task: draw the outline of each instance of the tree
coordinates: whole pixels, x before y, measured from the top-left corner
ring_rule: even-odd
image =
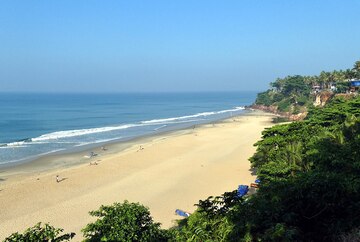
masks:
[[[236,190],[231,192],[227,192],[220,196],[214,197],[209,197],[205,200],[201,200],[195,205],[199,208],[186,219],[180,221],[178,227],[173,228],[172,232],[174,236],[174,241],[196,241],[203,242],[226,241],[233,241],[229,237],[232,232],[233,227],[234,227],[229,218],[229,214],[233,212],[232,210],[234,206],[244,203],[244,199],[238,196]]]
[[[360,60],[358,61],[356,61],[354,65],[353,70],[355,72],[356,78],[360,78]]]
[[[347,90],[348,92],[349,88],[349,82],[338,82],[336,85],[336,92],[339,93],[346,93]]]
[[[281,87],[279,82],[272,82],[271,81],[270,86],[276,89],[274,90],[277,91],[277,92],[281,90]]]
[[[284,91],[283,89],[284,94],[288,95],[292,93],[296,94],[298,95],[303,94],[307,95],[309,93],[309,89],[308,85],[305,84],[304,79],[302,76],[298,75],[294,76],[291,76],[287,77],[285,82],[284,85]]]
[[[354,71],[350,69],[346,69],[344,72],[344,75],[346,80],[350,80],[356,77],[356,75],[355,71]]]
[[[86,241],[119,241],[123,242],[136,241],[167,241],[171,235],[167,231],[160,229],[160,223],[154,223],[150,214],[148,208],[138,203],[129,203],[128,201],[124,201],[124,203],[115,203],[110,206],[101,206],[99,210],[90,212],[90,215],[100,218],[94,222],[89,224],[82,230]]]
[[[329,88],[329,85],[331,81],[331,73],[329,72],[322,71],[319,76],[319,77],[321,81],[321,84],[322,82],[325,86],[325,88]]]
[[[318,84],[319,80],[320,79],[316,76],[305,76],[304,79],[305,84],[307,84],[307,85],[312,87],[313,86],[317,84]]]
[[[338,71],[335,70],[333,71],[334,81],[338,82],[342,82],[346,80],[345,73],[343,70],[340,70]]]
[[[270,106],[273,102],[269,94],[270,91],[265,92],[259,93],[258,92],[257,97],[255,103],[259,105],[261,105]]]
[[[30,242],[40,242],[38,241],[47,242],[53,242],[68,241],[74,237],[76,233],[70,233],[59,236],[60,233],[64,230],[60,228],[56,228],[46,223],[43,227],[40,222],[34,226],[25,230],[23,234],[17,233],[19,232],[14,233],[5,239],[4,242],[24,242],[22,241]]]

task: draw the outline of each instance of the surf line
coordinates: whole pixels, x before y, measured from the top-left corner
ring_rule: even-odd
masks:
[[[154,131],[156,131],[163,128],[167,126],[168,125],[162,125],[162,126],[155,128],[154,127]]]

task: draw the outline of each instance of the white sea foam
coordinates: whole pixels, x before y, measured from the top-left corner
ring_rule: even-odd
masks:
[[[21,141],[13,142],[5,144],[0,145],[0,149],[20,148],[30,147],[32,145],[38,145],[45,144],[49,144],[49,142],[43,141],[37,141],[33,142],[32,140],[27,140],[29,141]],[[77,142],[63,141],[53,141],[50,143],[57,144],[73,144]]]
[[[93,144],[104,143],[112,141],[121,139],[123,137],[118,137],[116,138],[108,139],[104,139],[98,140],[91,142],[85,142],[75,145],[75,147],[79,147],[88,145]]]
[[[163,128],[167,126],[168,125],[162,125],[162,126],[155,128],[154,131],[156,131]]]
[[[62,131],[55,132],[39,136],[40,137],[32,138],[31,141],[36,142],[42,141],[55,140],[63,138],[67,138],[72,137],[85,135],[97,133],[107,132],[116,130],[120,130],[138,126],[142,126],[141,125],[131,124],[126,124],[128,125],[114,126],[97,128],[87,129],[74,130]]]
[[[12,142],[5,145],[9,147],[12,146],[23,146],[25,143],[25,141],[16,141],[18,142]]]
[[[170,118],[158,119],[157,119],[146,121],[141,122],[144,124],[155,124],[166,123],[174,121],[180,121],[186,119],[194,118],[203,116],[203,117],[216,114],[215,112],[203,112],[205,113],[200,113],[193,115],[183,116]]]
[[[122,130],[135,127],[146,126],[158,125],[173,124],[199,121],[202,118],[213,115],[220,114],[229,113],[239,111],[244,109],[244,107],[234,107],[236,108],[226,110],[206,112],[199,113],[192,115],[181,116],[161,119],[156,119],[144,121],[136,124],[128,124],[116,126],[112,126],[96,128],[59,131],[46,134],[40,136],[32,139],[14,142],[9,143],[2,147],[25,147],[29,145],[53,143],[65,143],[78,143],[64,140],[63,139],[80,136],[113,131],[118,130]],[[111,141],[111,140],[92,141],[91,143],[98,143],[102,142]],[[80,146],[84,145],[81,142]],[[164,127],[162,125],[159,129]]]
[[[209,112],[205,112],[199,113],[192,115],[183,116],[170,118],[158,119],[157,119],[146,121],[141,122],[141,123],[146,124],[158,124],[167,123],[173,121],[178,121],[183,120],[200,117],[204,117],[212,115],[221,114],[226,113],[239,111],[245,109],[244,107],[236,107],[233,109],[225,110]]]
[[[240,110],[244,110],[246,108],[244,107],[236,107],[233,109],[224,110],[216,112],[218,114],[226,113],[240,111]]]
[[[0,148],[4,149],[9,148],[15,148],[28,147],[29,142],[28,140],[26,141],[18,141],[5,144],[2,144],[0,147]]]
[[[6,149],[21,148],[25,148],[30,146],[27,145],[20,145],[14,146],[16,145],[11,145],[9,146],[0,146],[0,149]]]

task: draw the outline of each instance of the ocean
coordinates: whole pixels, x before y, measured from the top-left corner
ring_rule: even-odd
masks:
[[[35,94],[21,93],[0,93],[0,166],[14,165],[33,160],[41,156],[58,152],[70,152],[84,150],[92,146],[127,140],[147,135],[189,127],[198,124],[206,123],[245,113],[244,106],[249,105],[255,101],[256,92],[212,92],[210,93],[130,93],[108,94],[49,94],[39,93]]]

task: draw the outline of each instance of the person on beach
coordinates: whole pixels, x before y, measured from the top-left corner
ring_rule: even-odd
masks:
[[[60,181],[59,175],[56,175],[56,182],[59,183]]]

